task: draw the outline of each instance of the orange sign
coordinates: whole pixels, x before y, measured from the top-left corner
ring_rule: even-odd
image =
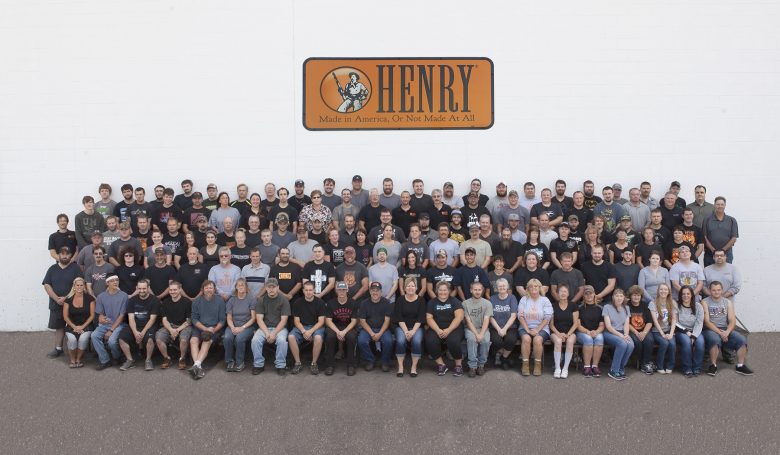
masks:
[[[308,58],[303,65],[303,126],[310,130],[379,130],[418,129],[489,129],[494,123],[493,91],[493,62],[487,58]]]

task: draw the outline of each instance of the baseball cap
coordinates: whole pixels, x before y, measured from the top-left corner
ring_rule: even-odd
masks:
[[[204,215],[199,215],[196,220],[196,222],[205,221],[207,221],[207,217]]]
[[[469,191],[468,197],[479,197],[479,193],[472,191],[470,193]]]
[[[336,285],[335,289],[338,290],[348,290],[348,286],[346,282],[342,281],[340,281],[336,283]]]
[[[361,176],[356,174],[356,175],[353,176],[352,181],[361,181],[363,180]]]
[[[380,282],[375,281],[370,283],[370,289],[382,289],[382,286]]]
[[[478,223],[474,222],[470,223],[469,224],[469,231],[478,230],[480,229],[480,227]]]
[[[354,253],[356,252],[355,248],[351,245],[349,245],[345,247],[344,250],[345,253],[350,252]]]
[[[216,184],[212,183],[210,183],[207,185],[207,189],[217,189],[217,188]]]
[[[678,181],[672,181],[670,185],[670,189],[671,187],[675,187],[680,188],[681,186],[680,182]]]
[[[510,196],[519,196],[518,192],[515,190],[510,190],[508,194]]]
[[[289,219],[287,214],[285,213],[278,213],[276,217],[274,222],[278,224],[281,223],[289,223]]]
[[[448,181],[444,183],[443,188],[454,188],[454,187],[453,183]]]
[[[558,228],[564,227],[568,229],[570,229],[570,226],[568,222],[563,222],[559,224]]]
[[[267,287],[269,286],[278,287],[278,281],[276,278],[270,277],[271,278],[267,278],[265,282],[265,286]]]
[[[296,232],[299,233],[303,232],[307,232],[307,231],[306,227],[302,224],[298,226]]]
[[[612,185],[612,189],[622,191],[622,185],[618,183],[616,183]]]
[[[66,246],[61,246],[58,251],[60,254],[65,253],[71,253],[71,251],[70,247]]]
[[[112,274],[114,273],[107,275],[105,281],[108,282],[112,280],[119,280],[119,278],[117,274]]]
[[[515,213],[510,213],[508,216],[508,220],[511,221],[519,221],[520,219],[520,218],[519,214]]]
[[[497,186],[498,186],[502,185],[507,186],[506,180],[502,179],[499,179],[498,183],[497,181]]]
[[[192,199],[203,199],[203,196],[201,192],[194,192],[192,195]]]
[[[445,249],[440,249],[436,252],[436,256],[438,257],[440,256],[445,257],[449,256],[448,255]]]
[[[462,216],[462,214],[461,210],[457,209],[455,209],[451,211],[451,216],[454,215],[458,215]]]
[[[427,212],[423,212],[418,215],[418,219],[429,219],[430,221],[430,217],[428,213]]]
[[[102,232],[98,230],[94,230],[91,234],[92,238],[93,237],[97,235],[98,236],[103,236],[103,234]]]
[[[577,215],[573,214],[570,214],[568,218],[569,221],[575,220],[579,221],[579,219]]]
[[[384,252],[386,255],[387,253],[387,249],[383,247],[381,247],[377,249],[377,254]]]
[[[464,253],[467,254],[469,253],[476,254],[476,252],[475,248],[471,247],[469,247],[465,249]]]
[[[304,181],[300,179],[296,179],[294,183],[295,186],[305,186]]]
[[[584,285],[584,293],[595,293],[595,291],[594,287],[590,285],[586,285],[585,287]]]
[[[621,217],[621,221],[631,221],[631,216],[629,215],[624,215]]]

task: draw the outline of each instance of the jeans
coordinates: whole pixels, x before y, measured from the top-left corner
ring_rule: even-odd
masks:
[[[275,341],[276,348],[275,353],[275,360],[274,364],[277,369],[285,368],[287,364],[288,340],[288,332],[286,328],[283,328],[276,334]],[[265,334],[262,330],[257,329],[251,341],[251,345],[253,356],[253,367],[264,367],[265,361],[263,353],[263,348],[266,342],[266,338]]]
[[[114,330],[108,340],[108,344],[111,354],[106,351],[103,340],[105,335],[112,326],[107,324],[100,325],[92,332],[91,339],[93,347],[97,353],[100,363],[103,364],[108,363],[112,358],[117,359],[121,358],[122,354],[119,345],[119,337],[126,324],[122,323]]]
[[[488,354],[491,342],[490,339],[490,332],[487,330],[482,341],[478,343],[476,337],[471,330],[465,330],[465,337],[467,346],[468,366],[470,369],[474,369],[479,365],[485,365],[487,362]]]
[[[660,332],[653,331],[652,333],[655,342],[658,346],[656,365],[658,369],[673,370],[676,358],[676,345],[673,339],[668,341]]]
[[[358,336],[357,343],[364,361],[371,364],[375,363],[375,357],[371,348],[371,344],[373,341],[366,330],[361,330]],[[389,365],[393,354],[393,341],[389,328],[381,336],[379,341],[381,346],[381,361],[382,365]],[[375,334],[381,329],[379,328],[372,328]]]
[[[577,342],[583,347],[588,346],[604,346],[604,333],[601,333],[595,336],[597,337],[592,337],[585,333],[577,332],[576,335]]]
[[[634,349],[634,344],[632,340],[626,341],[622,337],[606,331],[603,333],[605,342],[609,345],[614,346],[614,350],[611,368],[611,372],[623,373],[626,365],[628,362]]]
[[[237,335],[234,335],[229,327],[225,329],[223,344],[225,356],[225,363],[234,360],[234,353],[236,364],[243,364],[246,352],[246,345],[253,338],[254,332],[254,324],[253,326],[245,329]]]
[[[724,343],[720,336],[715,332],[709,329],[704,329],[702,333],[706,343],[706,347],[709,348],[716,344],[720,348],[736,351],[747,344],[746,338],[741,334],[735,330],[729,333],[728,340]]]
[[[681,366],[684,373],[701,371],[705,346],[705,337],[700,335],[693,341],[685,332],[675,332],[675,339],[678,346]]]
[[[655,343],[653,337],[649,331],[642,342],[634,333],[630,334],[634,344],[634,351],[641,352],[640,365],[646,365],[651,362],[652,352],[654,348]]]
[[[338,338],[335,332],[327,326],[325,333],[325,367],[333,367],[335,363],[335,357],[336,347],[338,344]],[[346,333],[344,343],[346,361],[348,366],[356,366],[355,349],[357,342],[357,329],[354,328]]]
[[[395,356],[405,356],[407,347],[410,344],[412,357],[421,357],[422,353],[423,334],[424,330],[421,326],[416,330],[410,341],[407,341],[404,331],[398,326],[395,331]]]

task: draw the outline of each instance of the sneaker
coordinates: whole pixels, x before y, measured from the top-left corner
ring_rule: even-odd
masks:
[[[495,355],[494,366],[497,367],[501,366],[502,364],[502,358],[501,354],[497,352]]]
[[[685,378],[692,378],[693,376],[693,372],[691,371],[687,371],[683,373],[683,374]]]
[[[202,379],[205,375],[206,374],[204,369],[202,367],[198,367],[197,372],[196,380]]]
[[[56,349],[56,348],[47,354],[47,357],[51,359],[58,358],[59,356],[63,355],[63,350],[61,349]]]
[[[741,366],[737,366],[735,369],[736,373],[747,376],[751,376],[754,374],[753,370],[748,367],[744,364]]]
[[[668,371],[670,370],[662,369],[658,369],[657,372],[659,374],[664,374],[662,375],[669,374]]]
[[[476,376],[476,368],[471,368],[468,370],[468,374],[467,374],[469,378],[475,378]]]
[[[460,377],[462,376],[464,371],[462,366],[458,365],[457,365],[454,367],[453,374],[454,377]]]
[[[330,376],[333,375],[335,370],[333,366],[328,366],[325,370],[324,372],[326,376]]]
[[[583,369],[583,376],[587,378],[591,378],[593,377],[592,368],[589,366],[585,366]]]
[[[384,364],[381,365],[381,370],[384,372],[389,372],[391,368],[390,369],[390,365]]]
[[[229,372],[234,372],[235,370],[235,362],[232,360],[231,360],[227,362],[226,371]]]
[[[134,361],[130,360],[126,360],[120,367],[121,372],[122,371],[126,371],[130,369],[135,367],[135,365]]]
[[[441,364],[437,366],[437,375],[440,376],[444,376],[448,371],[446,364]]]
[[[530,368],[529,361],[527,360],[522,360],[521,372],[522,376],[529,376],[530,374]]]
[[[239,372],[243,371],[244,368],[245,370],[245,363],[243,362],[240,363],[235,365],[234,372]]]
[[[252,375],[257,375],[261,374],[264,370],[265,369],[264,366],[260,366],[260,367],[253,366],[252,371]]]
[[[145,363],[145,371],[150,371],[154,370],[154,366],[152,360],[146,360]]]
[[[100,363],[96,368],[97,371],[101,371],[111,367],[112,365],[112,363],[110,361],[105,363]]]
[[[557,378],[561,378],[561,370],[560,368],[556,368],[554,371],[554,378],[559,379]]]
[[[718,370],[717,366],[712,364],[711,363],[707,369],[707,374],[714,377],[717,374]]]
[[[541,360],[535,360],[534,362],[534,366],[533,375],[536,376],[541,376],[542,372],[542,364]]]
[[[316,363],[312,363],[310,366],[310,371],[312,375],[318,375],[319,373],[319,369],[317,364]]]
[[[168,357],[166,358],[165,358],[160,367],[162,369],[167,369],[170,367],[171,363],[171,359],[172,358]]]
[[[568,377],[568,369],[562,369],[561,372],[560,378],[565,379]]]
[[[180,370],[184,370],[187,368],[187,364],[186,359],[182,358],[181,357],[178,361],[178,369]]]
[[[276,368],[277,375],[282,377],[286,376],[286,368]]]
[[[645,364],[642,368],[641,371],[647,375],[652,375],[654,372],[652,364],[648,363],[649,364]]]
[[[615,380],[619,381],[623,379],[620,374],[619,372],[616,372],[612,370],[609,370],[608,373],[608,377],[609,377]]]
[[[478,365],[477,369],[476,370],[476,375],[479,376],[483,376],[485,373],[485,369],[484,365]]]
[[[693,372],[693,376],[696,377],[700,376],[701,372],[701,370],[694,370]]]
[[[356,373],[356,369],[354,366],[350,365],[347,368],[347,376],[354,376]]]
[[[193,379],[197,379],[197,373],[198,367],[197,365],[193,365],[193,366],[189,368],[189,372]]]
[[[599,367],[597,366],[592,366],[591,369],[592,369],[592,373],[594,377],[599,378],[601,375],[601,371]]]
[[[293,367],[291,371],[291,374],[295,375],[299,374],[302,370],[302,364],[300,363],[296,363]]]
[[[370,363],[366,363],[364,366],[365,371],[372,371],[375,367],[374,363],[372,362],[368,362]]]

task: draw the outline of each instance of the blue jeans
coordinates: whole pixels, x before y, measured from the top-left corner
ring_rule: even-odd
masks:
[[[395,331],[395,352],[396,356],[405,356],[406,352],[407,344],[411,345],[411,353],[412,357],[421,357],[422,353],[423,334],[424,330],[421,326],[415,332],[410,341],[407,343],[404,331],[398,326]]]
[[[709,329],[704,329],[702,332],[704,338],[708,349],[715,345],[716,345],[720,348],[736,351],[747,344],[746,338],[741,334],[735,330],[729,333],[728,340],[724,343],[720,336],[715,332]]]
[[[358,347],[361,353],[362,358],[367,362],[372,364],[376,361],[370,345],[373,341],[366,330],[361,330],[358,336]],[[389,365],[393,354],[393,342],[390,330],[386,330],[382,335],[379,340],[381,347],[381,363],[384,365]],[[378,332],[381,328],[371,328],[374,333]]]
[[[466,329],[465,332],[465,336],[467,347],[467,360],[469,369],[474,369],[479,365],[485,365],[487,362],[488,354],[490,347],[490,332],[486,331],[482,342],[478,343],[476,337],[471,330]]]
[[[598,334],[595,338],[588,335],[588,334],[580,332],[576,332],[576,338],[577,342],[582,346],[592,346],[596,345],[599,346],[603,346],[604,342],[604,338],[603,333]]]
[[[690,337],[685,332],[675,332],[675,339],[678,345],[681,366],[684,373],[701,371],[705,345],[704,336],[699,336],[692,342]]]
[[[107,324],[98,326],[92,333],[91,338],[92,344],[98,355],[99,360],[101,364],[108,363],[112,358],[117,359],[121,358],[122,354],[119,345],[119,337],[122,331],[127,326],[125,323],[118,325],[111,335],[108,340],[108,345],[111,352],[111,356],[106,350],[104,344],[104,336],[112,326]]]
[[[660,332],[652,331],[653,337],[658,347],[656,363],[656,367],[659,369],[673,370],[676,358],[676,345],[674,340],[667,340]]]
[[[234,354],[236,364],[240,364],[244,363],[247,343],[253,338],[254,332],[254,324],[253,326],[245,329],[237,335],[234,335],[229,327],[226,327],[223,341],[223,345],[225,354],[225,361],[228,362],[234,360]]]
[[[603,333],[606,344],[614,346],[614,350],[611,368],[611,372],[624,373],[625,367],[629,360],[634,349],[634,342],[630,339],[627,341],[621,337],[613,334],[613,333],[605,331]]]
[[[288,340],[288,332],[286,328],[282,328],[277,334],[275,338],[275,343],[276,347],[275,354],[275,361],[274,363],[276,368],[285,368],[287,364]],[[263,348],[266,342],[266,337],[263,330],[257,329],[251,342],[253,357],[253,367],[264,367],[265,359],[263,353]]]

